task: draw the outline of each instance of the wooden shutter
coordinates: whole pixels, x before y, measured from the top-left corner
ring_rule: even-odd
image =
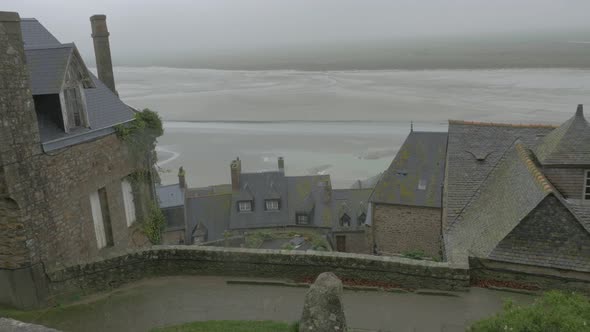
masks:
[[[90,194],[91,211],[93,219],[95,232],[97,241],[97,247],[100,249],[106,246],[106,238],[105,234],[103,218],[101,208],[100,199],[97,191]]]
[[[127,225],[130,226],[136,221],[136,211],[133,193],[132,186],[128,180],[124,180],[121,182],[122,188],[123,198],[126,216]]]

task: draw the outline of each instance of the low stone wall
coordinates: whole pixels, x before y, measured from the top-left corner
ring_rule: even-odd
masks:
[[[54,271],[48,271],[51,293],[55,299],[72,294],[86,294],[109,289],[131,282],[150,277],[177,275],[215,275],[245,277],[260,277],[290,279],[314,278],[322,272],[331,271],[341,278],[350,278],[389,283],[404,288],[416,289],[465,290],[469,285],[469,272],[466,267],[452,266],[447,263],[421,261],[395,257],[387,257],[331,252],[321,252],[207,247],[185,246],[157,246],[147,249],[141,249],[110,257],[103,260]]]
[[[508,263],[484,259],[469,258],[469,261],[472,284],[477,285],[487,284],[492,285],[502,285],[506,282],[508,288],[520,288],[534,290],[549,290],[551,289],[582,292],[590,295],[590,273],[541,267],[519,264]]]

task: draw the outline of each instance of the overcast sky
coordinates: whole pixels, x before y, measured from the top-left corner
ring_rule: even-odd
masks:
[[[89,17],[96,13],[107,14],[113,54],[140,54],[146,52],[209,52],[217,50],[243,49],[312,43],[339,42],[437,36],[456,36],[472,34],[579,28],[590,28],[590,0],[425,0],[201,0],[2,0],[1,10],[18,11],[22,17],[36,17],[62,42],[75,42],[83,55],[92,51],[90,34]]]

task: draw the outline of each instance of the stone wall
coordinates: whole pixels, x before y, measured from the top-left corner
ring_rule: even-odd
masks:
[[[215,275],[245,277],[264,277],[296,280],[302,278],[314,278],[322,272],[331,271],[341,278],[350,278],[385,282],[397,285],[402,288],[419,289],[464,290],[469,284],[469,272],[467,268],[443,263],[413,260],[396,257],[388,257],[330,252],[311,252],[276,250],[183,246],[157,246],[150,248],[115,256],[105,260],[48,272],[53,296],[59,298],[70,293],[90,293],[111,288],[130,282],[149,277],[175,275]]]
[[[396,205],[374,204],[372,227],[372,235],[379,252],[391,254],[396,254],[413,251],[421,250],[427,255],[433,257],[441,257],[441,209],[436,208]]]
[[[534,266],[522,264],[516,264],[485,259],[469,258],[471,280],[473,284],[489,283],[493,284],[496,282],[501,285],[504,283],[514,284],[518,285],[522,288],[536,290],[548,290],[553,289],[571,291],[579,291],[590,295],[590,273]]]
[[[345,251],[343,252],[352,253],[371,254],[371,252],[366,233],[363,229],[358,231],[336,231],[331,233],[331,241],[333,248],[333,250],[337,250],[336,244],[338,236],[345,236]]]

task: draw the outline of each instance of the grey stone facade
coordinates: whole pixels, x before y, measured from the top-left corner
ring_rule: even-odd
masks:
[[[59,268],[65,264],[73,264],[97,258],[114,251],[143,246],[148,243],[139,230],[136,223],[128,227],[126,222],[121,181],[141,166],[130,154],[126,144],[111,133],[86,142],[47,152],[43,152],[26,63],[18,14],[0,12],[0,127],[0,212],[0,293],[10,290],[13,294],[7,297],[0,297],[2,302],[19,306],[36,306],[43,301],[43,271]],[[100,188],[105,188],[111,222],[114,245],[98,250],[89,194]],[[144,211],[150,198],[149,190],[139,190],[146,193],[135,197],[138,216]],[[28,287],[24,285],[25,279],[29,280]],[[146,184],[138,186],[145,189]]]
[[[374,241],[378,252],[385,254],[401,254],[409,252],[423,251],[428,256],[435,258],[441,258],[441,208],[379,204],[375,204],[374,209],[372,230]]]

